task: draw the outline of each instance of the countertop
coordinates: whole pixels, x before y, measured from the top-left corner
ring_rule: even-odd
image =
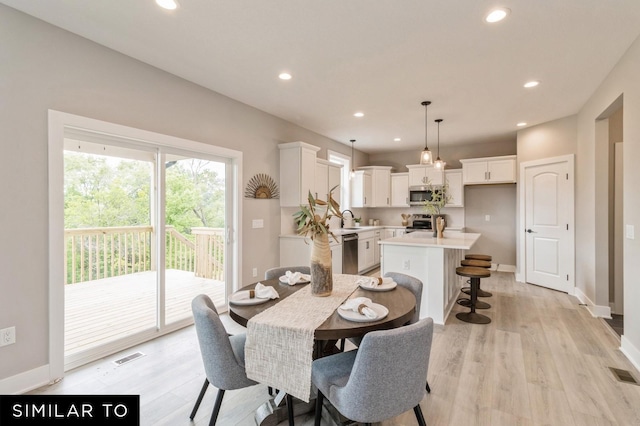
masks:
[[[482,234],[476,233],[466,233],[452,232],[447,234],[446,228],[444,232],[445,237],[441,239],[433,238],[433,232],[414,232],[400,236],[386,239],[380,241],[379,245],[397,245],[422,247],[445,248],[469,250],[477,241]]]
[[[341,236],[347,234],[356,233],[360,233],[368,231],[376,230],[391,229],[405,229],[405,226],[397,225],[382,225],[378,226],[363,226],[352,228],[340,228],[335,230],[331,229],[331,230],[335,236]],[[303,238],[305,237],[295,234],[281,234],[279,238]],[[461,233],[462,228],[445,228],[445,236],[448,229],[451,232]]]

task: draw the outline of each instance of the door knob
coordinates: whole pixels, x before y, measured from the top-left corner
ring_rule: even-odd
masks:
[[[527,229],[526,232],[529,233],[535,233],[537,232],[530,229]]]

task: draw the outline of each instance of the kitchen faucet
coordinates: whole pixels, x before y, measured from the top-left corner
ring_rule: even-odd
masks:
[[[341,214],[343,217],[341,220],[341,226],[344,227],[344,214],[347,212],[349,212],[351,216],[350,221],[351,226],[348,227],[353,227],[353,219],[355,218],[353,212],[350,210],[346,209],[341,212]]]

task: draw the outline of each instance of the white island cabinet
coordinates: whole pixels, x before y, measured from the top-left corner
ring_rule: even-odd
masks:
[[[473,233],[451,233],[448,237],[445,229],[445,238],[437,239],[432,237],[432,232],[415,232],[392,238],[381,240],[381,275],[391,272],[398,272],[418,278],[423,282],[423,288],[420,314],[421,318],[432,317],[435,323],[443,325],[454,304],[464,280],[454,272],[464,257],[465,251],[471,249],[481,234]]]

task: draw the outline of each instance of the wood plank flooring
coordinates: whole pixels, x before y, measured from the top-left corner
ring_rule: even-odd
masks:
[[[482,280],[482,288],[494,293],[494,297],[484,299],[493,306],[481,312],[492,318],[490,325],[472,325],[457,320],[453,314],[464,309],[456,305],[444,328],[436,329],[429,368],[429,382],[433,392],[425,396],[421,404],[428,425],[510,425],[640,425],[640,387],[617,382],[609,370],[609,366],[632,371],[636,378],[640,376],[618,349],[620,340],[600,319],[594,318],[572,296],[539,287],[514,282],[513,273],[492,272],[492,278]],[[110,393],[141,394],[141,425],[206,425],[215,399],[214,389],[208,391],[194,422],[190,422],[188,417],[204,379],[204,375],[194,328],[189,327],[67,373],[67,377],[59,383],[33,392],[43,394]],[[218,425],[254,425],[253,411],[268,398],[266,386],[258,385],[248,389],[226,392]],[[417,425],[413,412],[407,412],[380,425]],[[111,362],[138,349],[147,356],[118,367]],[[296,425],[311,426],[313,422],[310,416],[298,416]]]

